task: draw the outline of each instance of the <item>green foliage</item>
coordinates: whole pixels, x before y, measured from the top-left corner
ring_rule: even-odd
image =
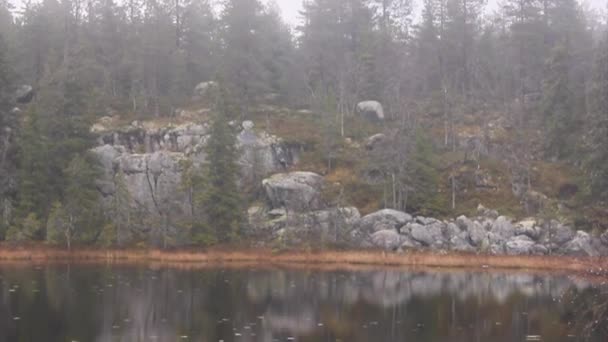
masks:
[[[3,113],[0,117],[0,125],[7,118],[10,110],[11,94],[12,87],[13,81],[13,71],[9,64],[7,53],[7,45],[1,32],[0,33],[0,113]]]
[[[21,242],[30,241],[35,239],[39,237],[42,230],[42,225],[35,213],[30,213],[20,222],[19,226],[14,226],[10,227],[6,234],[7,241],[14,242]]]
[[[51,162],[49,156],[46,139],[42,131],[41,123],[36,109],[34,108],[26,117],[18,141],[19,150],[18,153],[18,170],[19,184],[18,199],[16,211],[17,218],[23,218],[32,212],[36,213],[39,217],[45,217],[48,209],[48,203],[52,203],[56,198],[50,187],[49,163]]]
[[[203,227],[198,227],[195,229],[196,233],[191,237],[192,243],[202,247],[209,247],[215,245],[220,241],[217,236],[216,232],[210,231],[212,232],[206,231]]]
[[[68,232],[74,236],[78,235],[82,238],[89,238],[96,232],[91,232],[99,222],[100,218],[99,199],[99,193],[95,185],[95,180],[99,178],[100,174],[96,162],[91,155],[76,155],[69,163],[65,171],[67,182],[63,204],[65,210],[70,218],[72,226],[71,229],[75,231]]]
[[[435,215],[445,213],[448,206],[438,192],[438,185],[440,184],[439,171],[439,166],[436,160],[437,156],[429,137],[419,129],[415,137],[415,147],[413,155],[410,160],[410,166],[408,172],[409,185],[412,189],[409,194],[408,202],[408,211],[415,213],[419,213],[423,215]]]
[[[250,106],[255,102],[255,98],[268,90],[268,70],[263,66],[264,56],[261,17],[263,7],[259,0],[224,0],[220,36],[224,44],[222,55],[222,75],[228,87],[234,95],[240,111],[240,115],[248,117]]]
[[[46,241],[51,244],[58,245],[62,245],[66,243],[66,233],[69,228],[69,224],[70,224],[68,215],[61,203],[54,202],[48,218],[46,228]]]
[[[13,196],[13,183],[15,175],[15,164],[14,155],[16,150],[15,145],[14,132],[18,125],[16,115],[11,113],[12,107],[12,94],[14,79],[14,73],[9,63],[7,52],[7,46],[0,29],[0,218],[0,239],[4,234],[10,223],[10,218]],[[0,4],[0,22],[4,16],[3,9]]]
[[[205,223],[206,229],[194,229],[194,236],[202,241],[207,230],[213,229],[217,240],[221,242],[233,241],[239,236],[244,220],[243,201],[237,186],[238,168],[237,162],[238,154],[234,133],[228,125],[226,106],[224,100],[225,94],[221,94],[218,103],[218,109],[213,118],[210,136],[205,147],[205,151],[208,159],[203,171],[203,178],[205,182],[205,188],[198,199],[205,214]]]
[[[119,233],[118,234],[118,229],[116,225],[112,223],[108,223],[103,226],[98,240],[98,244],[105,247],[110,247],[120,245],[120,242],[117,237]]]
[[[606,35],[601,43],[595,66],[593,85],[591,96],[593,101],[591,111],[592,115],[588,127],[590,139],[590,144],[585,165],[590,177],[590,191],[593,196],[604,200],[608,200],[608,35]]]
[[[47,242],[54,244],[64,244],[69,248],[71,248],[72,243],[78,241],[91,241],[97,234],[96,228],[102,225],[99,207],[99,194],[94,183],[99,175],[98,171],[95,167],[94,163],[88,156],[76,156],[70,162],[65,170],[67,181],[64,198],[62,202],[55,202],[49,214],[47,224]]]
[[[574,95],[570,87],[569,74],[569,55],[566,47],[556,47],[553,51],[550,59],[547,64],[547,76],[543,86],[543,100],[541,106],[545,128],[547,133],[546,146],[547,154],[558,158],[565,158],[573,154],[576,144],[574,133],[577,127],[574,99]]]

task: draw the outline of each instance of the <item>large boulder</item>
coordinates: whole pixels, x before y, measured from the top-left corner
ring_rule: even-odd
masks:
[[[608,231],[604,232],[604,233],[600,235],[600,240],[603,245],[608,246]]]
[[[509,239],[515,235],[515,229],[511,222],[511,220],[503,216],[501,216],[492,223],[489,233],[487,235],[491,253],[499,255],[505,253],[505,245]]]
[[[451,250],[459,252],[473,252],[477,249],[476,248],[470,244],[469,240],[467,239],[468,235],[466,231],[462,231],[462,232],[458,234],[451,237],[449,241],[450,246]]]
[[[408,224],[411,237],[415,240],[421,243],[425,246],[436,248],[440,248],[444,247],[445,242],[443,236],[443,223],[434,223],[430,225],[424,226],[416,223]]]
[[[462,235],[466,238],[464,239],[468,238],[468,234],[466,231],[462,231],[456,224],[452,222],[449,222],[444,224],[444,237],[445,237],[447,241],[449,241],[454,237],[460,235]]]
[[[370,241],[358,236],[353,236],[351,231],[360,217],[359,211],[355,207],[337,208],[306,212],[288,213],[283,209],[273,209],[268,211],[255,207],[251,207],[249,215],[250,229],[253,239],[260,241],[279,237],[283,243],[290,245],[301,245],[302,243],[329,242],[352,247],[358,247]]]
[[[375,149],[383,143],[387,139],[386,135],[382,133],[378,133],[369,137],[365,140],[365,148],[370,151]]]
[[[208,81],[206,82],[202,82],[197,85],[194,90],[193,99],[195,100],[199,100],[204,99],[210,96],[212,91],[217,88],[217,83],[213,81]]]
[[[542,230],[537,224],[536,220],[529,218],[516,223],[515,226],[515,235],[524,235],[529,237],[534,240],[539,240]]]
[[[592,240],[591,236],[587,233],[583,231],[577,231],[575,235],[572,240],[565,244],[561,250],[563,254],[571,256],[582,256],[593,257],[599,255],[598,251],[594,248],[592,244]]]
[[[473,245],[479,247],[487,236],[487,232],[485,228],[477,221],[473,221],[465,216],[461,216],[457,218],[456,223],[461,230],[468,232],[469,238]]]
[[[515,228],[512,223],[510,219],[504,216],[499,216],[496,220],[492,225],[490,232],[495,235],[495,239],[507,240],[515,235]]]
[[[357,104],[357,111],[361,117],[373,122],[382,121],[385,117],[383,107],[381,103],[377,101],[364,101]]]
[[[535,242],[529,237],[525,235],[519,235],[512,238],[506,242],[505,246],[505,250],[508,255],[530,255],[534,253]]]
[[[371,242],[374,247],[381,248],[385,250],[390,251],[400,248],[403,242],[402,236],[394,230],[381,230],[374,233],[370,237]]]
[[[412,216],[406,213],[392,209],[383,209],[367,215],[362,218],[359,223],[359,230],[369,233],[372,233],[376,231],[389,228],[398,231],[402,227],[413,220]]]
[[[16,102],[24,104],[31,102],[34,96],[34,90],[32,86],[28,85],[22,85],[16,90],[15,95]]]
[[[283,207],[290,211],[303,212],[318,210],[323,208],[323,202],[321,198],[321,192],[324,182],[322,177],[315,173],[298,171],[300,172],[293,172],[276,174],[267,179],[263,180],[263,186],[270,204],[273,208],[279,208]]]
[[[405,235],[401,235],[402,240],[401,247],[400,245],[400,250],[404,251],[409,250],[418,250],[424,247],[423,246],[420,242],[419,242],[415,240],[409,235]]]
[[[568,226],[561,223],[557,221],[553,220],[547,225],[545,225],[541,239],[543,245],[547,246],[550,250],[554,251],[561,247],[565,244],[573,239],[575,235],[575,231]]]

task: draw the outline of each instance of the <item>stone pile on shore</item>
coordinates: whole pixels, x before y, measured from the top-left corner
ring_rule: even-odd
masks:
[[[449,220],[418,216],[391,209],[384,209],[362,217],[357,209],[351,207],[335,208],[323,207],[321,176],[307,172],[293,172],[275,175],[263,182],[268,197],[267,206],[256,206],[249,209],[250,230],[253,235],[291,245],[311,243],[343,244],[350,247],[383,249],[390,251],[424,250],[440,252],[454,251],[500,255],[542,255],[595,256],[608,255],[608,235],[595,236],[583,231],[577,231],[566,224],[553,220],[542,220],[533,217],[518,221],[479,205],[477,216],[473,217],[462,216]]]

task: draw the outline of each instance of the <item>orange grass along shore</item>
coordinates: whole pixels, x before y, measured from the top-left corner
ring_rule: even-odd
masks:
[[[553,271],[608,276],[608,258],[577,258],[557,256],[501,256],[477,254],[459,254],[453,253],[445,254],[425,252],[399,253],[390,253],[379,251],[342,251],[320,250],[293,250],[277,252],[266,249],[238,249],[217,248],[206,250],[172,250],[142,249],[103,249],[81,248],[70,251],[63,249],[40,246],[14,247],[0,245],[0,263],[23,262],[37,263],[52,262],[138,264],[144,263],[165,264],[169,266],[180,264],[212,266],[230,264],[300,266],[331,266],[335,268],[354,266],[388,266],[419,267],[472,268]]]

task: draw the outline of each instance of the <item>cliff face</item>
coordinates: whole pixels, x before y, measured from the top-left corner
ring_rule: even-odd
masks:
[[[446,220],[411,215],[396,210],[384,209],[362,217],[356,207],[331,205],[323,195],[330,185],[323,176],[310,172],[286,171],[295,168],[299,160],[300,149],[264,132],[256,131],[252,122],[246,121],[233,127],[237,132],[237,144],[241,152],[239,163],[242,170],[241,185],[254,184],[264,189],[265,204],[256,204],[248,209],[249,224],[246,238],[253,243],[277,243],[300,246],[309,243],[323,243],[345,245],[356,248],[377,248],[389,250],[427,250],[519,255],[538,255],[557,254],[579,256],[608,255],[608,238],[576,230],[561,223],[530,219],[518,222],[480,206],[477,217]],[[129,242],[136,234],[157,244],[168,239],[178,245],[188,241],[179,235],[185,232],[183,223],[195,217],[192,194],[184,182],[184,175],[207,162],[204,149],[209,135],[209,126],[205,123],[186,122],[179,124],[144,122],[134,122],[128,125],[111,128],[98,124],[92,128],[98,135],[98,146],[91,150],[100,160],[104,172],[97,185],[103,197],[103,204],[111,215],[118,215],[128,209],[129,215],[126,231],[131,235],[122,237],[122,242]]]
[[[187,122],[179,124],[159,124],[151,122],[134,122],[129,125],[109,128],[110,118],[105,118],[106,126],[101,122],[92,127],[92,131],[98,135],[98,146],[92,149],[102,165],[102,177],[98,181],[98,188],[102,195],[104,206],[111,212],[122,208],[113,208],[121,203],[128,202],[130,211],[149,223],[160,219],[177,222],[192,215],[192,199],[183,182],[185,171],[190,167],[195,170],[207,161],[204,149],[209,133],[208,123]],[[242,182],[246,181],[253,175],[263,176],[284,170],[298,162],[299,150],[296,146],[290,146],[277,137],[254,130],[253,123],[247,121],[238,127],[237,143],[242,153],[239,163],[242,169]]]

